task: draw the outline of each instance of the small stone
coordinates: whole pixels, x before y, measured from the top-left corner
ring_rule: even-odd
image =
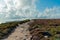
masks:
[[[26,40],[25,38],[24,40]]]

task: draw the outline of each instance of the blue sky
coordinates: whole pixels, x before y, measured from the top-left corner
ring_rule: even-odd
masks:
[[[1,22],[12,21],[24,19],[39,19],[37,18],[42,19],[60,19],[60,0],[0,0],[0,24]]]
[[[36,3],[37,9],[41,11],[42,11],[46,8],[53,8],[55,6],[56,7],[60,7],[60,0],[38,0]]]

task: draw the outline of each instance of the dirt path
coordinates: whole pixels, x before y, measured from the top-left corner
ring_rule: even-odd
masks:
[[[30,40],[31,35],[30,34],[29,30],[28,29],[29,25],[26,23],[20,25],[19,23],[19,28],[18,26],[15,30],[8,38],[4,39],[5,40]]]

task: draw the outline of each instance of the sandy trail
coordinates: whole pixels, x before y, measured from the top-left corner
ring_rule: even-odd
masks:
[[[31,35],[30,34],[29,30],[28,29],[29,26],[28,23],[23,23],[25,24],[17,24],[19,25],[11,35],[9,35],[9,37],[3,40],[30,40]]]

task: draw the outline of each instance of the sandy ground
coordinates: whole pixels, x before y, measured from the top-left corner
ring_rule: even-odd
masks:
[[[19,25],[11,35],[9,35],[9,37],[5,39],[2,40],[30,40],[31,35],[30,34],[29,30],[28,29],[29,26],[28,23],[23,23],[25,24],[17,24]]]

